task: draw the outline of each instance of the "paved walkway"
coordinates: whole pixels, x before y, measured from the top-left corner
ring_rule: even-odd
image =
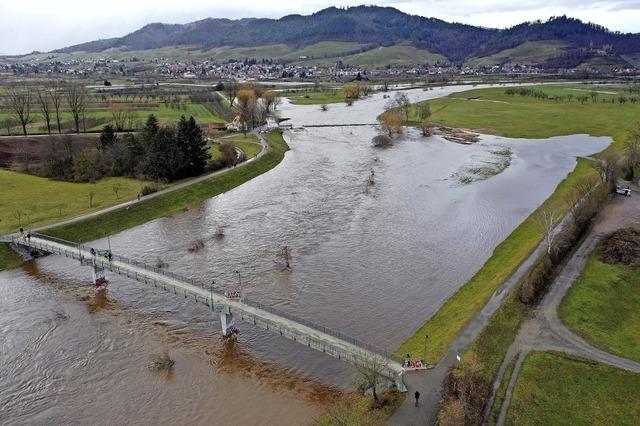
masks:
[[[409,392],[409,396],[402,405],[389,420],[389,425],[416,425],[435,424],[442,393],[442,384],[450,368],[456,366],[458,362],[457,358],[458,354],[462,354],[466,349],[477,337],[487,325],[491,317],[500,306],[513,287],[518,283],[540,256],[547,249],[546,244],[543,240],[531,254],[492,296],[488,303],[482,309],[467,325],[454,341],[445,356],[434,369],[406,373],[405,379]],[[421,395],[419,408],[414,406],[413,394],[417,389]],[[554,232],[558,232],[570,219],[567,215]]]

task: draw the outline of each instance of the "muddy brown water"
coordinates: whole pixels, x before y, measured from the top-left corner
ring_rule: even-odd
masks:
[[[243,290],[252,298],[382,347],[395,348],[480,268],[495,246],[544,200],[575,165],[576,155],[588,155],[603,149],[611,140],[578,135],[539,140],[517,140],[483,135],[476,145],[457,145],[437,137],[425,138],[410,130],[391,149],[377,150],[370,145],[375,129],[364,126],[293,130],[284,134],[292,149],[277,168],[229,192],[169,217],[156,220],[111,237],[111,247],[115,253],[156,264],[160,260],[176,273],[229,288],[239,289],[238,269]],[[241,334],[236,342],[222,340],[217,319],[205,307],[118,276],[110,276],[111,283],[106,293],[99,293],[89,286],[90,272],[73,261],[48,256],[19,269],[0,273],[0,423],[75,423],[308,424],[346,390],[353,389],[354,369],[322,354],[241,323]],[[372,123],[386,101],[380,94],[350,106],[334,104],[324,113],[316,106],[282,105],[280,113],[294,124]],[[497,162],[496,152],[510,151],[510,164],[502,173],[462,185],[459,175]],[[150,370],[152,357],[166,350],[176,362],[171,372]],[[465,87],[408,92],[412,101],[442,96]],[[292,270],[283,269],[282,247],[290,248]],[[201,239],[205,246],[195,253],[188,249]],[[108,245],[105,240],[92,243],[97,249]],[[224,238],[215,234],[222,227]],[[367,183],[373,170],[373,185]]]

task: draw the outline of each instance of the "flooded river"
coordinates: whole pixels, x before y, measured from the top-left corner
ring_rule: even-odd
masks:
[[[579,135],[526,141],[482,135],[480,143],[464,146],[409,131],[389,149],[375,149],[370,145],[376,129],[365,127],[321,127],[290,131],[284,135],[292,149],[277,168],[227,193],[172,216],[159,219],[111,237],[113,252],[154,264],[160,262],[179,274],[234,289],[239,287],[253,299],[341,331],[377,345],[394,349],[479,269],[497,244],[545,199],[575,165],[575,157],[600,151],[610,140]],[[222,340],[217,319],[203,306],[114,275],[105,295],[88,286],[90,271],[74,262],[50,256],[0,275],[0,423],[75,423],[308,424],[352,384],[355,372],[348,365],[240,322],[241,334],[236,342]],[[350,107],[336,103],[323,113],[318,106],[282,105],[280,113],[295,125],[373,123],[386,102],[379,93]],[[153,357],[166,351],[177,362],[170,373],[148,369]],[[459,87],[429,91],[409,90],[412,102],[466,89]],[[291,270],[285,270],[282,252],[285,245],[291,251]],[[205,247],[193,253],[189,248],[200,239]],[[92,243],[97,248],[107,245],[106,241]]]

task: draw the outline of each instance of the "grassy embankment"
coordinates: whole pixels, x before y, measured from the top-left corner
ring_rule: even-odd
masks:
[[[262,150],[258,137],[252,134],[248,134],[246,135],[237,135],[220,139],[221,142],[228,142],[243,151],[246,159],[250,159]],[[214,161],[219,158],[221,154],[219,150],[220,144],[211,142],[209,143],[211,156]]]
[[[18,215],[22,215],[21,222],[25,228],[30,228],[42,226],[94,211],[120,203],[128,199],[133,199],[140,191],[143,181],[125,178],[105,178],[93,184],[89,183],[76,183],[57,181],[25,174],[0,169],[0,183],[2,203],[0,203],[0,235],[17,231],[19,227]],[[21,262],[20,258],[11,250],[7,244],[0,244],[0,270],[8,269],[19,266]],[[91,207],[89,197],[90,192],[95,193]],[[114,190],[114,186],[119,188],[117,196]]]
[[[0,243],[0,271],[17,267],[22,264],[22,259],[8,246],[10,244]]]
[[[45,234],[78,242],[85,242],[100,238],[107,234],[113,234],[147,222],[154,219],[178,212],[193,204],[230,190],[255,177],[275,167],[283,159],[288,146],[280,133],[273,132],[266,135],[270,150],[256,161],[223,174],[192,185],[151,199],[143,200],[127,209],[119,209],[94,218],[50,229]]]
[[[584,270],[579,278],[573,285],[559,307],[560,317],[568,327],[592,344],[606,351],[631,359],[640,361],[640,313],[637,309],[640,305],[640,268],[621,264],[609,264],[602,262],[596,252],[591,255]]]
[[[446,98],[430,101],[433,122],[447,126],[471,129],[486,133],[519,138],[544,138],[561,135],[580,134],[590,134],[596,136],[612,136],[616,147],[620,148],[624,142],[626,133],[637,119],[640,109],[639,105],[602,103],[559,102],[528,97],[504,95],[504,88],[475,89],[462,93],[453,94]],[[425,333],[429,333],[429,350],[426,357],[429,362],[434,363],[440,360],[454,339],[474,316],[487,302],[495,291],[531,253],[542,239],[542,231],[534,212],[507,237],[494,251],[490,258],[468,283],[461,288],[411,337],[398,348],[396,354],[413,353],[422,353]],[[504,306],[495,314],[489,327],[495,327],[494,331],[488,330],[480,337],[486,341],[477,342],[477,351],[481,350],[489,357],[487,361],[493,366],[487,370],[487,375],[494,375],[493,363],[499,365],[523,318],[525,308],[516,300],[513,306]],[[561,183],[545,203],[556,205],[567,211],[565,197],[575,184],[586,176],[592,176],[595,172],[585,160],[578,162],[576,169]],[[551,95],[571,93],[574,97],[577,93],[566,87],[551,86],[540,89]],[[520,310],[520,315],[513,316]]]
[[[566,424],[577,425],[610,424],[614,425],[635,424],[640,416],[640,375],[600,364],[585,361],[554,353],[531,353],[523,364],[515,386],[513,396],[507,414],[506,424],[529,425],[555,425]]]
[[[22,223],[25,228],[34,228],[61,221],[69,218],[105,208],[135,198],[145,181],[119,177],[114,177],[101,179],[95,183],[77,183],[52,180],[31,175],[4,170],[0,170],[0,184],[2,199],[0,206],[0,235],[17,231],[19,224],[16,215],[19,210],[23,212]],[[89,197],[90,192],[95,193],[91,207]],[[114,186],[119,190],[117,196],[114,190]]]

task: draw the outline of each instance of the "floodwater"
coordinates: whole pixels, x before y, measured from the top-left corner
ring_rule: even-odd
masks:
[[[373,127],[313,127],[284,134],[292,149],[277,168],[229,192],[172,216],[151,222],[111,237],[113,252],[150,263],[165,262],[172,271],[200,281],[242,290],[252,298],[382,347],[395,348],[481,267],[496,246],[551,193],[561,179],[575,166],[575,156],[595,153],[609,144],[609,139],[577,135],[540,140],[517,140],[483,135],[479,144],[464,146],[409,131],[389,149],[374,149],[370,143]],[[355,374],[351,366],[240,322],[241,334],[236,342],[221,339],[218,320],[203,306],[114,275],[106,294],[89,287],[90,272],[73,261],[49,256],[0,275],[0,423],[74,423],[307,424],[352,385]],[[387,101],[379,94],[351,106],[331,105],[325,113],[316,106],[282,105],[280,113],[294,124],[372,123]],[[166,351],[177,362],[170,372],[149,369],[153,357]],[[466,89],[453,87],[429,91],[409,90],[412,102]],[[281,253],[285,245],[291,252],[291,270],[285,270]],[[203,240],[205,248],[193,253],[188,249],[197,240]],[[107,246],[106,240],[92,244],[94,248]],[[465,184],[460,176],[473,176]],[[223,228],[224,238],[215,236]]]

